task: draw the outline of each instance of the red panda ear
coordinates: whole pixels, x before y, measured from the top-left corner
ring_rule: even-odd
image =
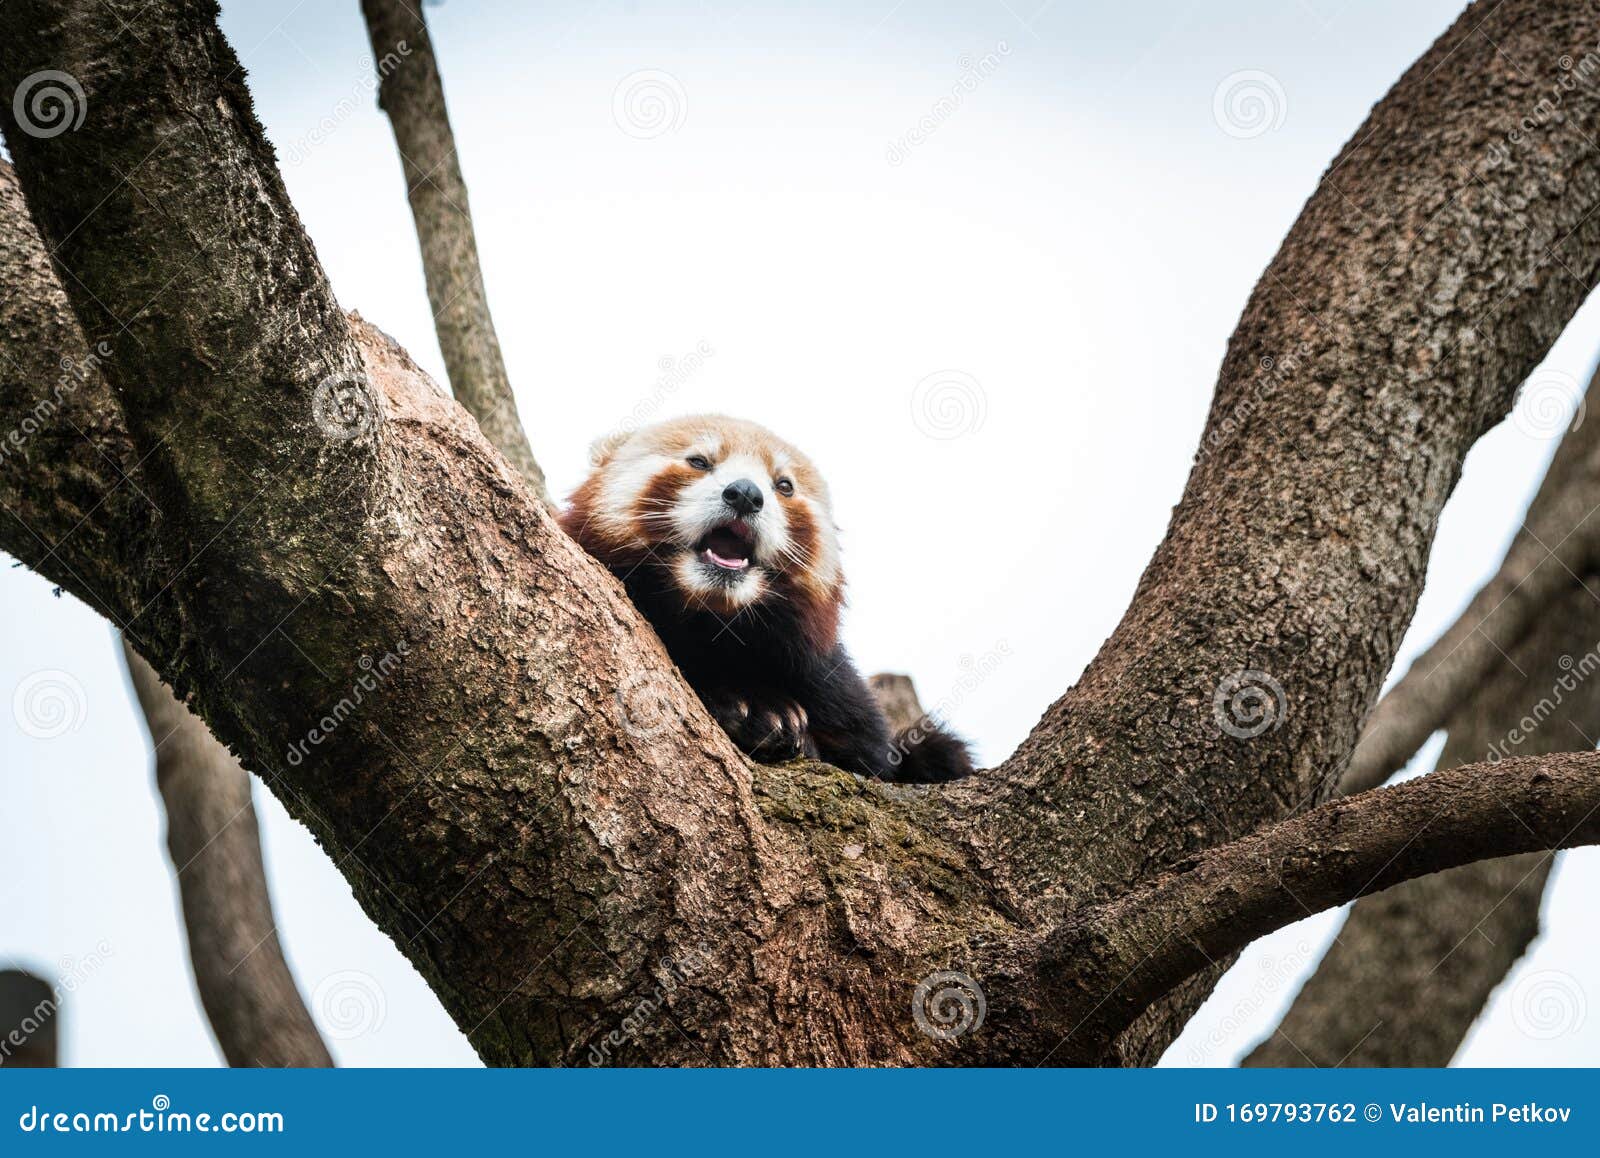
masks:
[[[622,429],[601,436],[592,443],[589,449],[590,465],[597,468],[603,465],[631,435],[634,431]]]

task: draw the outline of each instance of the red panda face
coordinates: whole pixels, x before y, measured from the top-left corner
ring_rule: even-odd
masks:
[[[593,472],[574,494],[562,525],[593,555],[619,572],[649,565],[665,576],[687,608],[705,608],[727,617],[768,600],[793,600],[816,643],[831,645],[842,589],[836,532],[825,483],[809,460],[792,446],[754,423],[718,416],[697,416],[677,419],[600,440],[592,450]]]

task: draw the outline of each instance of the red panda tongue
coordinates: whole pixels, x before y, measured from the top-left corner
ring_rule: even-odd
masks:
[[[750,547],[745,540],[728,528],[717,528],[708,534],[701,544],[703,555],[716,566],[732,570],[743,570],[749,566]]]

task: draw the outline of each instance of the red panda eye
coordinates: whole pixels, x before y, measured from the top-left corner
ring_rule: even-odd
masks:
[[[691,455],[686,460],[689,465],[697,470],[704,471],[708,471],[712,469],[712,465],[708,459],[700,455]]]
[[[794,492],[794,484],[788,479],[780,479],[775,482],[774,486],[778,493],[786,497],[792,496]]]

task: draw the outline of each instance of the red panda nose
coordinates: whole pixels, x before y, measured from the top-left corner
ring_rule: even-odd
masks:
[[[749,515],[762,509],[764,498],[761,489],[749,479],[741,479],[727,485],[722,494],[723,502],[740,515]]]

